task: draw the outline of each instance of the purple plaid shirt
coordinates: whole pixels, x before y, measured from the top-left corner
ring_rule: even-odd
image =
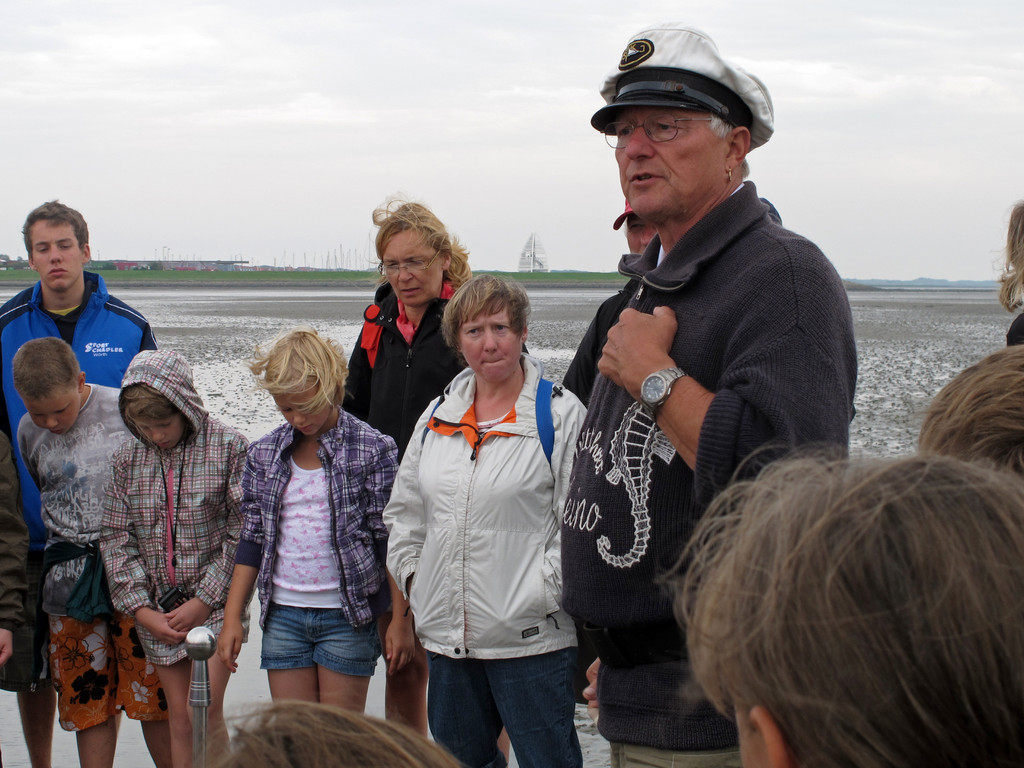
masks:
[[[388,608],[390,599],[385,566],[388,534],[380,516],[389,498],[397,467],[397,449],[394,440],[340,409],[337,425],[319,438],[318,454],[327,475],[335,554],[341,577],[339,588],[342,609],[347,621],[356,627],[368,624]],[[290,456],[295,435],[292,427],[285,423],[249,446],[242,482],[244,522],[235,562],[259,568],[257,582],[260,604],[260,627],[264,625],[273,589],[272,576],[275,563],[279,513],[284,493],[291,477]]]

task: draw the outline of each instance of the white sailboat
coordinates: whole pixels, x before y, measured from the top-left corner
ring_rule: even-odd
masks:
[[[520,255],[518,272],[548,272],[549,270],[547,255],[542,245],[537,237],[536,233],[532,233],[528,239]]]

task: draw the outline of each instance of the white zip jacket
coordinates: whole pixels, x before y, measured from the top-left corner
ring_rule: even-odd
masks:
[[[457,430],[475,398],[476,378],[469,368],[452,380],[437,411],[433,401],[418,421],[400,467],[391,498],[382,516],[389,531],[387,566],[404,592],[408,578],[413,575],[409,597],[418,635],[425,649],[453,658],[501,659],[536,655],[576,645],[573,620],[560,608],[561,578],[560,526],[576,441],[586,409],[567,389],[551,397],[554,443],[550,465],[540,442],[535,415],[536,393],[541,371],[540,363],[524,355],[525,382],[515,405],[515,422],[498,424],[475,449],[465,435],[477,436],[474,429]]]

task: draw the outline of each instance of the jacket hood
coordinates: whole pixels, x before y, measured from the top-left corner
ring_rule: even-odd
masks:
[[[194,386],[192,371],[189,365],[178,352],[171,350],[145,350],[135,356],[128,368],[122,382],[122,389],[134,384],[147,384],[168,399],[184,416],[190,425],[192,435],[200,433],[208,417],[202,400]],[[136,438],[145,443],[150,444],[136,429],[132,422],[124,416],[125,404],[122,396],[119,401],[120,410],[124,421]]]

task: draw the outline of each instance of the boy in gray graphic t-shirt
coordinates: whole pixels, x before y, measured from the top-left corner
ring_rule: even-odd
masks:
[[[148,743],[160,752],[170,749],[166,705],[155,669],[145,661],[132,618],[113,611],[98,546],[106,488],[110,481],[110,456],[130,434],[119,415],[119,389],[87,384],[71,347],[61,339],[48,337],[27,341],[13,359],[13,382],[27,409],[18,426],[17,441],[24,462],[40,492],[42,519],[47,532],[40,603],[48,618],[49,634],[45,655],[58,697],[59,721],[63,729],[76,732],[80,757],[101,751],[113,757],[117,734],[117,711],[142,721]],[[168,754],[153,755],[156,764],[169,764]]]

